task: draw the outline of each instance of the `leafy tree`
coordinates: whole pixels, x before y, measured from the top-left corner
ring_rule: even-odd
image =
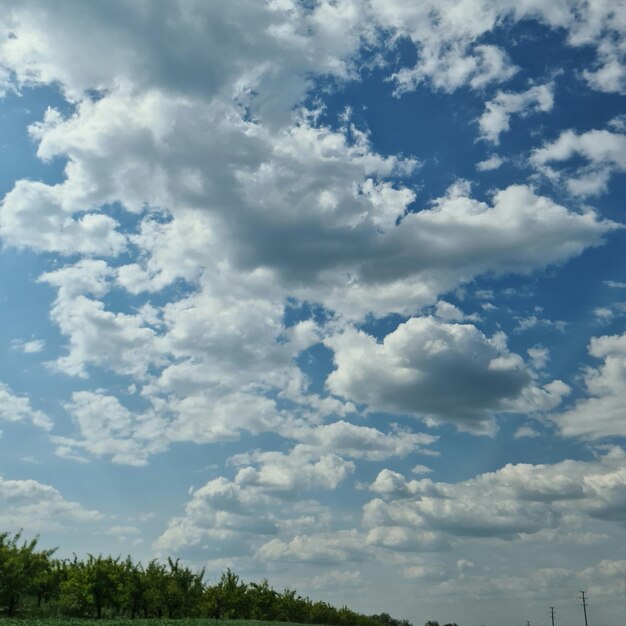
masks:
[[[50,558],[55,550],[47,550],[37,551],[38,538],[20,544],[21,532],[11,536],[7,533],[0,533],[0,606],[8,617],[14,617],[18,612],[24,597],[36,593],[38,588],[42,586],[45,575],[50,565]]]
[[[250,597],[247,593],[247,585],[240,580],[239,576],[235,574],[229,569],[221,575],[220,580],[216,586],[213,596],[213,610],[215,617],[219,618],[236,619],[234,618],[244,619],[249,616],[249,603]]]
[[[202,580],[204,576],[204,570],[195,574],[191,569],[181,566],[179,560],[173,561],[168,557],[169,571],[166,571],[164,591],[163,597],[169,618],[187,616],[194,616],[199,614],[204,592]]]
[[[130,615],[131,619],[135,619],[140,612],[143,612],[144,617],[148,618],[148,583],[146,578],[146,574],[141,564],[134,564],[129,555],[126,560],[121,564],[122,594],[122,601],[125,608]]]
[[[147,618],[151,614],[159,618],[163,618],[163,612],[166,605],[165,599],[166,595],[167,577],[165,566],[156,560],[151,560],[145,571],[146,592],[144,603],[144,614]]]
[[[250,617],[256,619],[270,621],[277,620],[279,595],[275,590],[270,587],[267,579],[263,579],[260,584],[252,583],[248,586],[249,605],[252,607]]]

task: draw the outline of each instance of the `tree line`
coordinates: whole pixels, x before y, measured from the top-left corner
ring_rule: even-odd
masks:
[[[169,557],[166,562],[151,560],[146,567],[130,558],[88,555],[85,559],[57,559],[53,557],[56,550],[38,549],[38,538],[26,542],[20,532],[14,535],[0,532],[0,614],[9,617],[33,617],[142,618],[175,618],[206,617],[220,619],[250,619],[344,626],[412,626],[408,620],[398,620],[385,613],[369,616],[359,614],[345,607],[336,608],[325,602],[311,600],[290,589],[279,592],[271,587],[266,579],[259,583],[246,583],[228,569],[214,586],[204,582],[204,570],[194,571]]]

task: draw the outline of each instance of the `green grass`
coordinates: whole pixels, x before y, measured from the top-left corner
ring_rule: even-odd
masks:
[[[0,621],[0,626],[95,626],[99,624],[105,626],[225,626],[320,626],[312,624],[296,624],[292,622],[266,622],[254,619],[213,619],[205,617],[172,619],[103,619],[99,620],[93,619],[84,619],[57,617],[18,618],[18,619],[3,617]]]

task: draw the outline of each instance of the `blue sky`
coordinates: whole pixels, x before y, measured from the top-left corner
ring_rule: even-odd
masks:
[[[578,589],[589,591],[593,620],[613,623],[621,615],[626,569],[624,522],[626,511],[626,276],[623,202],[626,171],[626,10],[620,1],[352,0],[137,3],[126,0],[88,4],[9,1],[0,19],[0,346],[0,527],[36,535],[61,552],[131,554],[140,559],[177,555],[215,579],[225,568],[365,612],[388,612],[420,624],[429,619],[467,623],[548,624],[548,607],[555,606],[561,619],[579,619]]]

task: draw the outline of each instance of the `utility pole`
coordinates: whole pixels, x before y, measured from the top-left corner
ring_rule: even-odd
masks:
[[[584,612],[585,626],[588,626],[587,613],[587,600],[585,596],[586,592],[581,590],[581,597],[583,610]]]
[[[554,607],[550,607],[550,614],[552,626],[555,626],[555,612]]]

